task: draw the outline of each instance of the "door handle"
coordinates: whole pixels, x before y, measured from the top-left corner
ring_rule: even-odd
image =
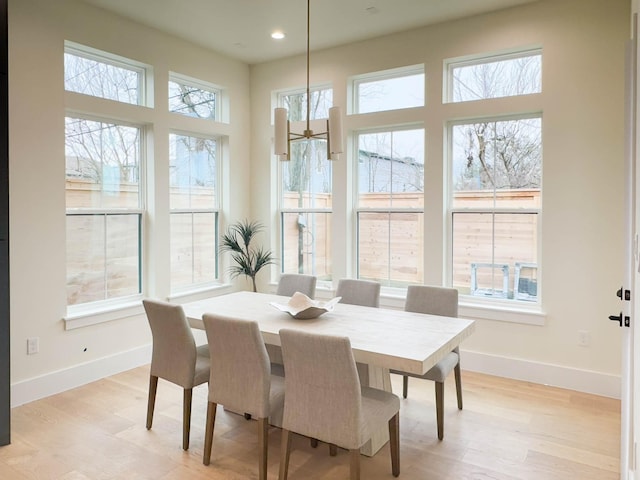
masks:
[[[621,311],[619,316],[614,315],[610,315],[608,318],[612,321],[616,321],[618,322],[620,327],[622,326],[623,316],[622,312]]]
[[[618,322],[620,327],[624,326],[623,325],[623,321],[625,327],[629,327],[630,325],[630,317],[628,316],[624,316],[622,312],[621,311],[619,315],[612,315],[608,316],[609,320]]]

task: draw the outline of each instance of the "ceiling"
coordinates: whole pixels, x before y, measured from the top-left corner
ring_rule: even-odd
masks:
[[[258,63],[303,53],[306,47],[306,12],[307,2],[303,0],[83,0],[83,1],[187,40],[250,64]],[[320,49],[358,41],[440,22],[493,11],[532,2],[538,0],[315,0],[311,2],[310,29],[310,50]],[[285,39],[277,41],[270,38],[271,31],[281,29],[286,35]]]

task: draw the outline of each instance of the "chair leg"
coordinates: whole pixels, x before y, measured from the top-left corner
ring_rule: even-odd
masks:
[[[189,446],[190,427],[191,413],[192,393],[192,389],[184,389],[183,396],[183,450],[188,450]]]
[[[462,391],[461,378],[461,373],[460,364],[458,363],[454,368],[454,372],[456,387],[458,409],[461,410],[463,409]]]
[[[444,407],[444,382],[435,382],[436,413],[437,417],[437,425],[438,439],[441,440],[443,439]]]
[[[337,454],[337,446],[334,444],[330,444],[329,446],[329,450],[330,456],[336,456]]]
[[[360,449],[350,449],[350,480],[360,480]]]
[[[291,435],[289,430],[282,429],[281,452],[281,456],[279,470],[279,480],[287,480],[291,441]]]
[[[258,418],[258,425],[259,451],[259,480],[267,480],[267,470],[268,448],[268,426],[269,428],[268,418]]]
[[[318,440],[315,438],[310,438],[310,446],[313,448],[317,448],[318,444]]]
[[[146,427],[147,429],[151,429],[152,425],[157,387],[158,381],[158,377],[151,375],[149,383],[148,402],[147,412]]]
[[[205,438],[204,442],[203,457],[203,465],[210,465],[210,460],[212,448],[212,443],[214,431],[215,421],[216,416],[217,404],[212,402],[208,402],[206,422]]]
[[[406,375],[404,375],[403,378],[403,398],[407,399],[408,389],[408,378],[410,378]]]
[[[389,429],[390,449],[392,469],[392,473],[394,477],[398,477],[400,473],[400,464],[399,441],[399,412],[395,415],[389,420],[388,425]]]

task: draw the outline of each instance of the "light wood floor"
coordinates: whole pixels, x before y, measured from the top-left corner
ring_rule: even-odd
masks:
[[[79,388],[16,408],[12,412],[12,445],[0,448],[0,479],[62,479],[66,480],[107,479],[206,480],[217,479],[249,479],[257,477],[257,446],[256,423],[219,409],[211,465],[206,468],[202,463],[202,455],[206,405],[206,387],[198,387],[194,392],[190,451],[181,450],[181,389],[160,380],[153,428],[149,432],[144,428],[149,368],[141,367]],[[620,401],[468,372],[463,372],[464,411],[457,411],[453,378],[447,381],[445,397],[445,436],[442,442],[437,441],[432,382],[410,380],[409,398],[401,401],[401,478],[414,480],[517,479],[546,480],[559,479],[602,480],[619,478]],[[294,436],[289,478],[309,480],[348,478],[348,454],[340,449],[337,457],[329,457],[326,444],[312,450],[307,439]],[[388,445],[372,458],[362,457],[362,480],[392,479]],[[280,448],[280,430],[271,429],[269,435],[269,478],[277,478]],[[401,392],[401,378],[392,375],[395,393]]]

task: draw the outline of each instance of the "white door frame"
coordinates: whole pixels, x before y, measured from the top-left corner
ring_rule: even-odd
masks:
[[[634,349],[634,339],[640,336],[640,330],[634,327],[634,319],[640,318],[639,305],[635,300],[640,294],[640,279],[637,225],[640,225],[638,198],[636,192],[640,191],[640,172],[637,155],[639,148],[638,122],[640,107],[638,96],[640,75],[638,71],[638,13],[640,6],[640,0],[632,0],[631,23],[631,39],[628,44],[626,60],[625,93],[625,198],[624,212],[625,216],[624,240],[625,244],[624,261],[624,274],[621,295],[621,315],[631,317],[630,328],[623,328],[622,334],[621,395],[621,427],[620,464],[621,480],[634,480],[636,467],[636,432],[640,431],[639,425],[638,410],[635,405],[640,396],[638,389],[640,388],[639,369],[634,368],[638,361],[640,349]],[[631,295],[630,300],[625,300],[625,290],[629,290]]]

